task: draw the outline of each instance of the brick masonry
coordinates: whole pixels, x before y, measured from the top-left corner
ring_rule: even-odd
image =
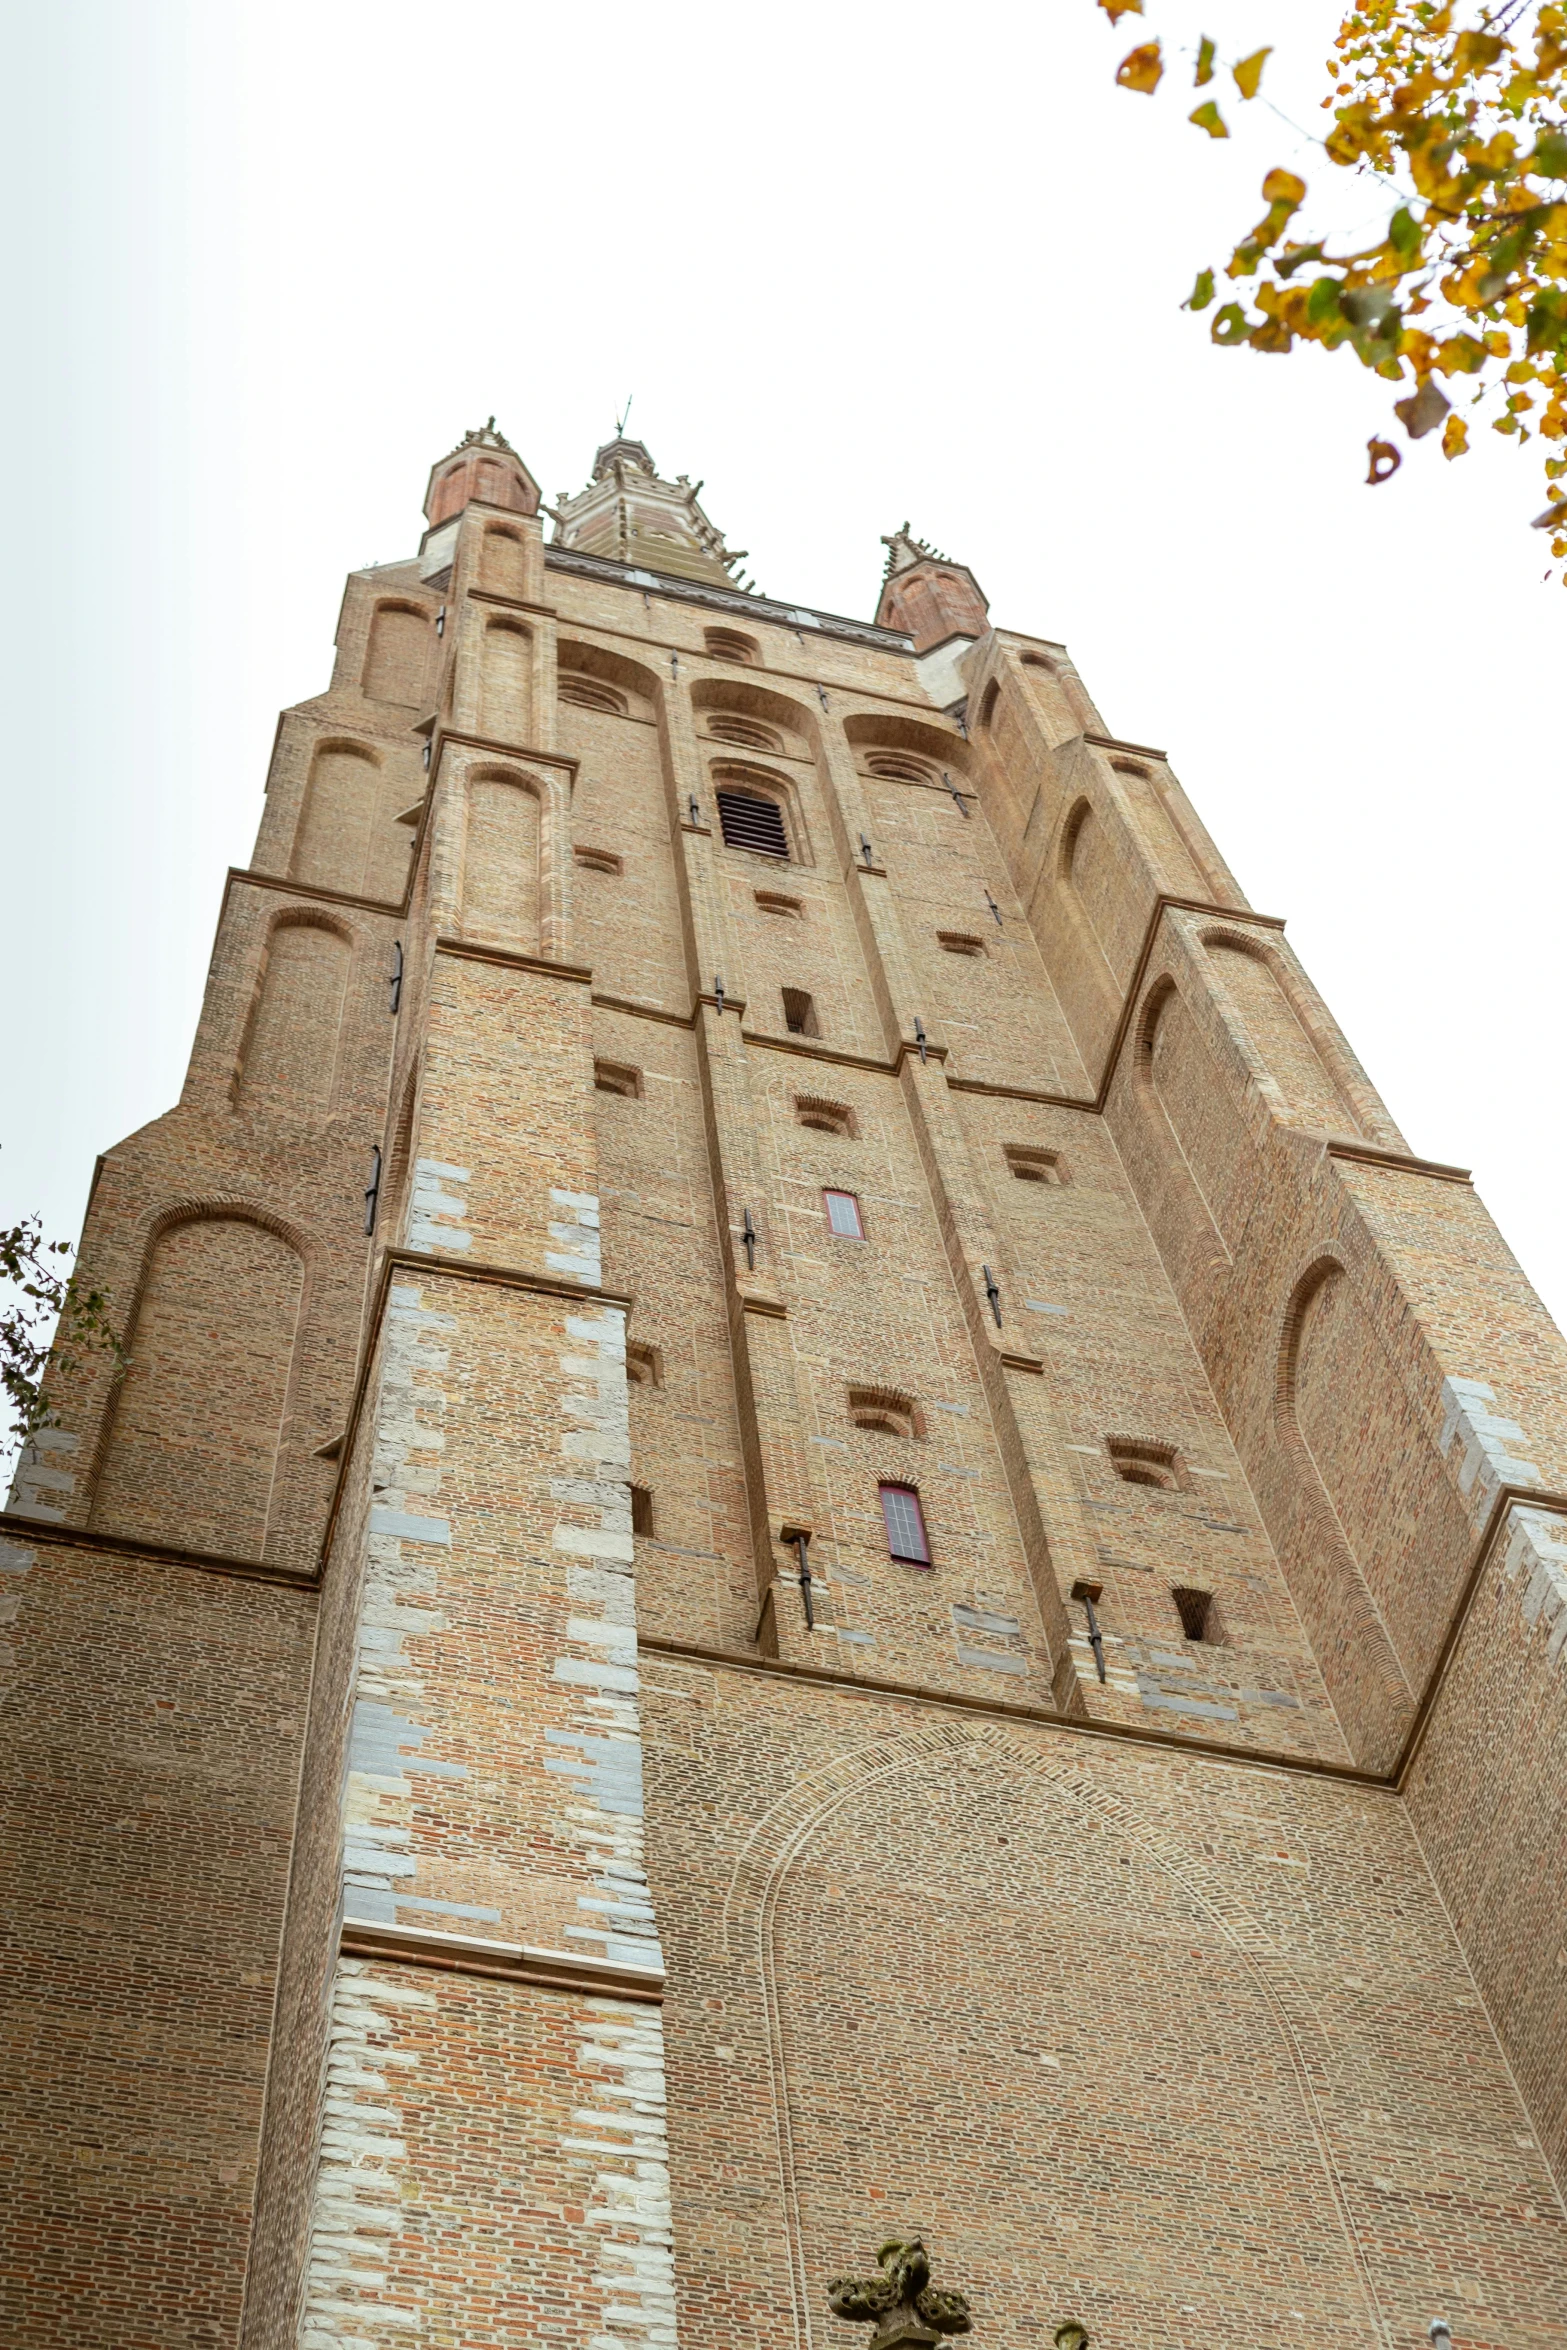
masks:
[[[1410,2350],[1442,2314],[1461,2350],[1546,2350],[1567,2300],[1563,1695],[1567,1640],[1567,1354],[1465,1178],[1412,1154],[1270,915],[1250,909],[1160,751],[1116,741],[1063,647],[994,627],[972,573],[895,533],[877,627],[738,592],[720,534],[635,441],[609,444],[546,549],[532,476],[489,430],[435,467],[420,554],[349,578],[329,690],[283,717],[253,866],[229,877],[189,1078],[177,1106],[104,1157],[82,1263],[112,1293],[131,1361],[56,1379],[53,1417],[20,1462],[1,1558],[9,1729],[4,2334],[22,2350],[150,2342],[272,2350],[844,2342],[824,2282],[917,2225],[987,2341],[1039,2341],[1074,2315],[1110,2350],[1331,2340]],[[890,1558],[879,1485],[918,1491],[931,1562]],[[726,842],[719,792],[770,802],[788,857]],[[826,1191],[855,1196],[861,1236],[833,1231]]]

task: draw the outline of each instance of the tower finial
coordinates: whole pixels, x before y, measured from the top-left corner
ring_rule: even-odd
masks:
[[[624,410],[616,421],[616,438],[623,437],[631,407],[633,403],[634,395],[628,395]]]

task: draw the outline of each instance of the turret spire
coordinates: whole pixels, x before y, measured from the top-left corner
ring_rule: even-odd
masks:
[[[743,583],[734,576],[747,551],[727,549],[723,536],[697,502],[702,485],[681,474],[673,483],[661,477],[647,445],[624,432],[631,405],[629,398],[613,439],[596,450],[589,484],[573,497],[562,492],[553,511],[558,528],[553,544],[596,554],[654,572],[695,579],[732,588]]]
[[[907,520],[900,529],[882,539],[889,552],[876,619],[881,626],[902,630],[913,636],[916,653],[922,653],[954,637],[978,638],[988,628],[988,603],[972,572],[913,535]]]

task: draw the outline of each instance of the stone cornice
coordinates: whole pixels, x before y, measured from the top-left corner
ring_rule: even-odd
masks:
[[[776,600],[649,569],[575,549],[546,544],[545,566],[595,577],[644,592],[798,630],[803,627],[896,654],[912,656],[912,643],[907,633],[801,606],[788,606]]]
[[[164,1565],[235,1579],[313,1592],[319,1583],[319,1566],[292,1567],[278,1562],[198,1551],[151,1540],[31,1518],[21,1512],[0,1511],[0,1545],[12,1539],[19,1543],[78,1549],[145,1564]]]
[[[433,947],[437,954],[538,974],[577,984],[591,985],[592,967],[567,963],[550,958],[490,946],[443,933],[437,935]]]

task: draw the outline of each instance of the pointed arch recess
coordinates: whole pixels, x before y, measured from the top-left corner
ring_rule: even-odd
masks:
[[[1374,1768],[1388,1765],[1414,1705],[1413,1692],[1300,1414],[1300,1381],[1303,1355],[1313,1317],[1347,1278],[1342,1262],[1325,1251],[1314,1258],[1295,1282],[1281,1322],[1275,1390],[1275,1431],[1312,1521],[1317,1559],[1328,1561],[1339,1620],[1335,1624],[1322,1594],[1300,1590],[1300,1577],[1286,1572],[1338,1710],[1347,1693],[1343,1666],[1347,1658],[1363,1662],[1373,1681],[1376,1710],[1385,1715],[1390,1701],[1396,1710],[1394,1721],[1375,1724],[1386,1752],[1364,1756]]]
[[[1028,1769],[1093,1832],[1115,1836],[1135,1850],[1140,1860],[1169,1879],[1205,1918],[1244,1968],[1275,2028],[1366,2314],[1365,2341],[1375,2350],[1393,2350],[1393,2335],[1378,2300],[1367,2252],[1357,2229],[1346,2183],[1336,2163],[1317,2081],[1330,2077],[1332,2055],[1307,1994],[1261,1924],[1227,1887],[1201,1884],[1147,1836],[1133,1805],[1064,1754],[1028,1744],[999,1726],[941,1722],[868,1744],[845,1754],[793,1786],[759,1821],[736,1861],[722,1912],[723,1956],[754,1956],[764,2008],[767,2058],[784,2212],[794,2350],[815,2350],[795,2156],[786,2046],[775,1940],[779,1904],[792,1867],[827,1820],[870,1787],[936,1763],[980,1752],[1000,1763]]]
[[[93,1455],[87,1524],[219,1554],[261,1557],[274,1529],[277,1477],[298,1378],[298,1335],[310,1305],[309,1261],[304,1235],[290,1221],[249,1199],[219,1196],[173,1203],[147,1219],[140,1235],[135,1288],[123,1330],[129,1353],[106,1398]],[[224,1226],[265,1235],[282,1246],[270,1267],[254,1248],[245,1263],[204,1266],[198,1250],[190,1267],[172,1266],[167,1297],[157,1287],[164,1254],[186,1232],[218,1233]],[[233,1410],[244,1379],[252,1392],[251,1442],[247,1458]],[[208,1327],[221,1327],[227,1344],[213,1357],[199,1350]],[[146,1349],[148,1316],[162,1312],[161,1349]],[[133,1402],[150,1395],[144,1429],[126,1424]],[[201,1310],[203,1271],[213,1292],[205,1317]]]

